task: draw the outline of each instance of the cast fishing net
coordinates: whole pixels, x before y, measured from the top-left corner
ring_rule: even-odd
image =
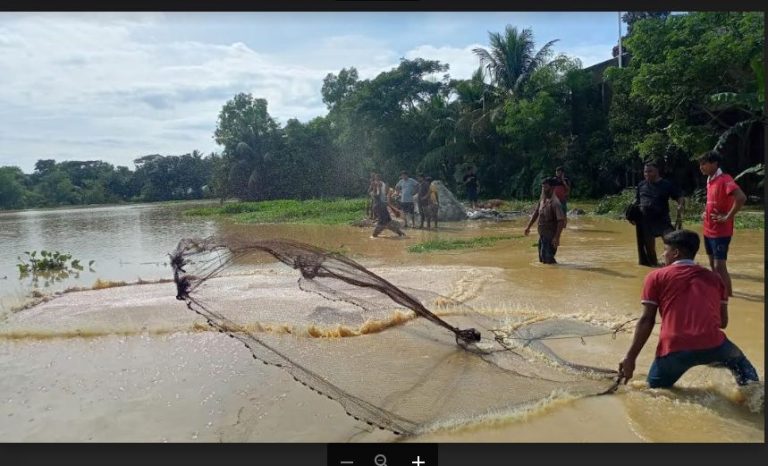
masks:
[[[440,426],[455,424],[535,404],[555,394],[582,396],[604,394],[616,388],[616,371],[590,366],[558,355],[546,344],[549,339],[572,338],[606,334],[606,328],[567,319],[524,320],[498,319],[477,312],[463,304],[428,291],[400,288],[345,256],[302,243],[281,239],[244,241],[216,238],[181,240],[171,258],[178,299],[185,301],[189,309],[204,317],[212,327],[242,342],[259,361],[282,368],[307,387],[340,403],[349,415],[375,426],[398,433],[414,434]],[[255,263],[263,263],[268,254],[299,272],[297,288],[294,274],[252,273]]]

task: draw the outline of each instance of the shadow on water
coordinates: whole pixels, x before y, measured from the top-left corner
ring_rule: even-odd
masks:
[[[745,274],[735,273],[729,273],[732,279],[742,280],[755,282],[762,283],[765,279],[762,277],[749,275]]]
[[[764,296],[756,294],[736,291],[733,292],[733,297],[736,298],[742,299],[753,302],[764,302]]]
[[[627,278],[635,278],[634,275],[625,274],[617,271],[602,267],[598,267],[581,264],[574,264],[559,262],[557,266],[573,270],[577,270],[598,273],[614,277]]]

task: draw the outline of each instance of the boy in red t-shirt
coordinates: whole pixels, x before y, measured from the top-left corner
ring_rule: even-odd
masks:
[[[646,277],[642,294],[643,314],[637,323],[632,344],[626,356],[619,366],[619,374],[625,384],[633,376],[636,359],[653,330],[657,309],[662,318],[659,340],[654,361],[649,371],[647,380],[651,388],[671,387],[690,367],[716,363],[723,365],[731,371],[738,385],[745,385],[750,381],[759,381],[756,370],[737,346],[727,339],[723,331],[728,322],[728,296],[722,279],[715,273],[692,262],[701,244],[697,233],[687,230],[676,230],[663,236],[664,248],[662,257],[666,266],[651,272]]]
[[[707,186],[706,207],[703,216],[705,250],[709,256],[710,268],[721,276],[725,284],[729,296],[733,296],[731,279],[726,264],[728,250],[734,228],[734,217],[744,204],[746,200],[746,196],[730,175],[723,173],[720,167],[721,157],[713,151],[708,151],[699,157],[699,165],[701,173],[707,176]]]

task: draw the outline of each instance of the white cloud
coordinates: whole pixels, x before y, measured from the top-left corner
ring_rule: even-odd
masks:
[[[417,58],[436,60],[449,65],[449,69],[448,74],[455,79],[468,79],[479,66],[479,62],[478,57],[471,51],[475,48],[482,47],[482,44],[473,44],[465,47],[458,48],[454,47],[435,47],[431,45],[421,45],[407,52],[405,57],[410,59]]]
[[[349,37],[338,37],[321,44],[313,60],[306,62],[257,52],[242,42],[224,45],[196,42],[154,43],[141,36],[153,27],[154,16],[144,21],[132,20],[93,21],[81,17],[25,15],[0,22],[0,104],[0,125],[3,129],[3,141],[0,145],[0,164],[18,165],[28,171],[37,159],[51,157],[116,158],[125,163],[147,152],[174,153],[196,149],[207,151],[216,149],[211,137],[220,107],[238,92],[248,92],[268,100],[270,113],[282,122],[294,116],[304,120],[326,113],[319,94],[322,79],[330,70],[327,64],[349,60],[344,66],[351,66],[366,56],[374,58],[360,71],[373,74],[392,58],[381,45]],[[179,129],[179,121],[195,121],[194,127]],[[178,144],[183,137],[191,138],[183,147]]]
[[[397,66],[401,57],[433,59],[449,64],[452,78],[468,78],[479,64],[471,50],[483,44],[460,46],[430,45],[427,33],[417,46],[394,47],[395,35],[380,39],[361,34],[339,34],[314,37],[288,45],[264,40],[249,42],[246,27],[242,40],[216,44],[217,37],[192,39],[162,40],[156,38],[168,34],[169,17],[159,13],[0,13],[0,165],[16,165],[29,172],[38,158],[77,159],[100,159],[127,166],[135,158],[149,153],[180,154],[197,149],[207,153],[218,149],[211,137],[222,105],[240,91],[268,99],[270,114],[284,124],[291,117],[304,121],[327,113],[320,94],[323,77],[354,65],[364,80]],[[610,57],[610,47],[584,45],[562,50],[582,58],[585,66]],[[427,29],[458,31],[468,27],[459,20],[423,26]]]

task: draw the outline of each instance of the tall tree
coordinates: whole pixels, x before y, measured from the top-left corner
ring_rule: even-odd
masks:
[[[25,207],[24,202],[25,188],[23,184],[24,176],[23,172],[17,167],[6,167],[0,167],[0,209],[19,209]]]
[[[230,195],[245,199],[258,200],[268,197],[270,180],[266,177],[266,166],[269,158],[277,153],[281,139],[279,126],[267,112],[267,100],[255,98],[250,94],[240,93],[226,103],[219,113],[217,127],[214,134],[215,140],[222,147],[223,165],[220,169],[220,176],[226,177],[219,185],[227,191],[218,194],[223,197]]]

